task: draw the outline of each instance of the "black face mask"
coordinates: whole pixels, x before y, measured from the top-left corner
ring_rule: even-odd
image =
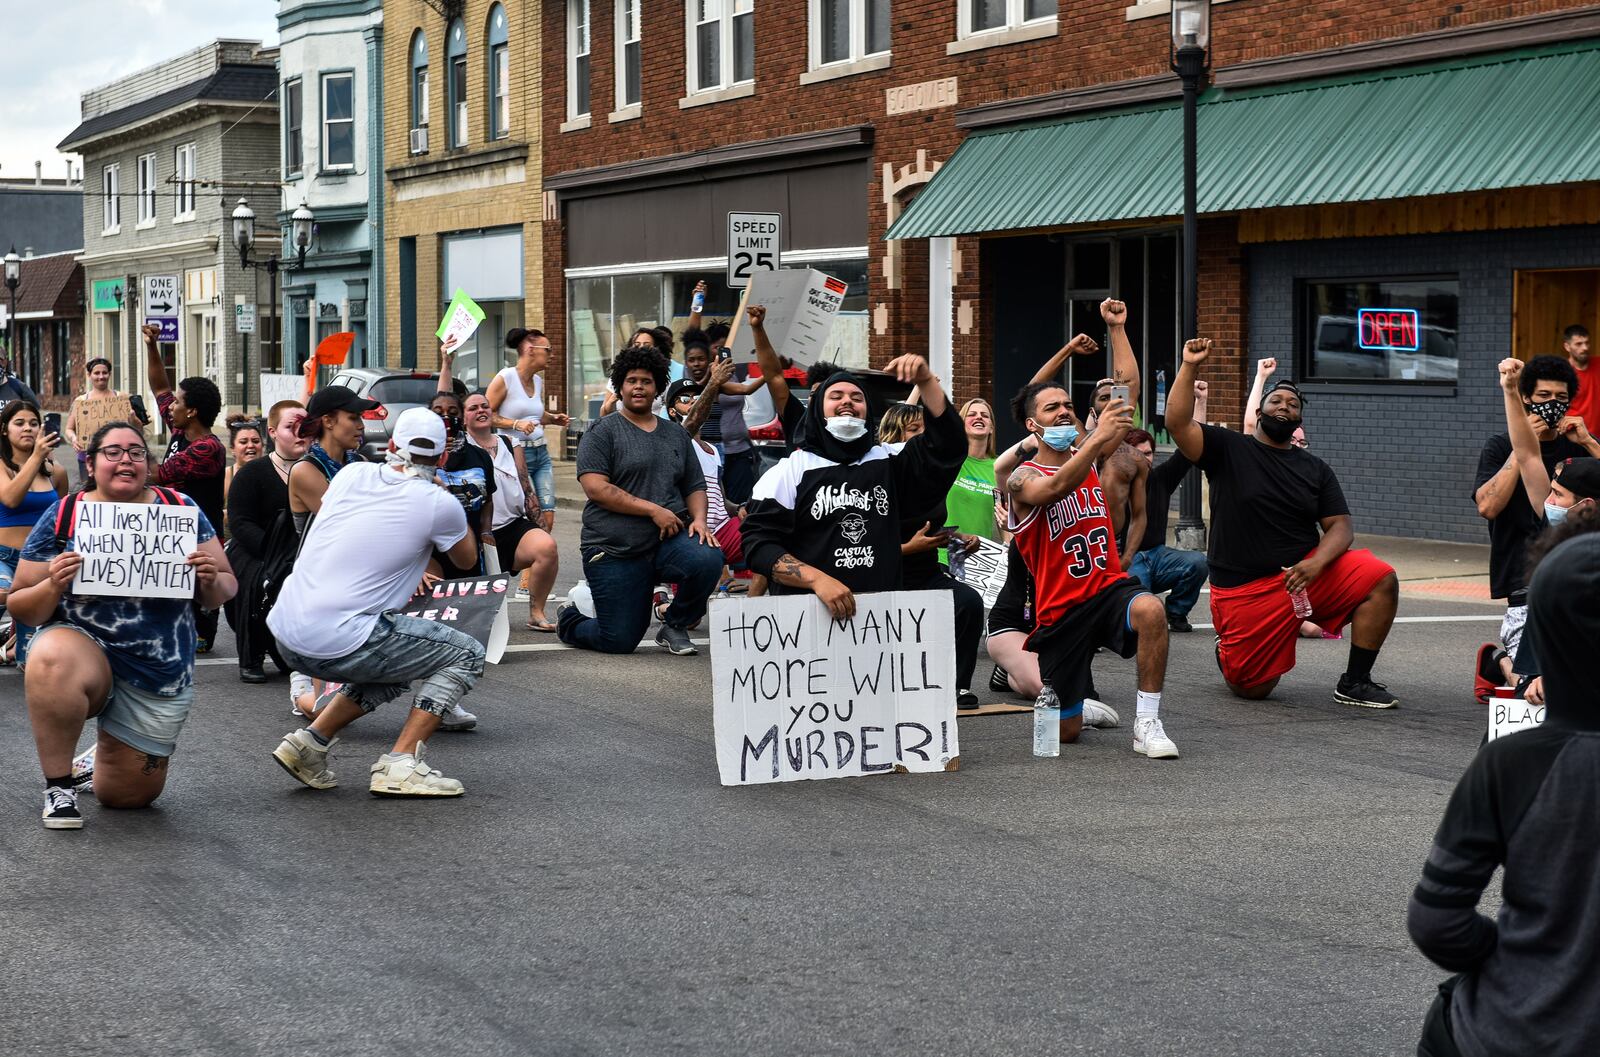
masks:
[[[1524,405],[1528,413],[1536,415],[1551,429],[1557,428],[1562,420],[1567,414],[1570,407],[1570,402],[1563,399],[1554,399],[1541,403],[1528,403]]]
[[[1300,419],[1280,419],[1274,416],[1261,413],[1258,417],[1258,423],[1264,434],[1273,442],[1279,444],[1286,443],[1292,438],[1294,431],[1300,427],[1302,423]]]

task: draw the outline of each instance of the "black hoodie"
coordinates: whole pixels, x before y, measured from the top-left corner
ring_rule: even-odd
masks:
[[[1463,974],[1453,994],[1450,1016],[1454,1039],[1464,1057],[1587,1057],[1600,1052],[1600,743],[1600,684],[1594,679],[1591,658],[1600,636],[1600,534],[1571,539],[1551,552],[1531,579],[1528,628],[1538,636],[1547,712],[1544,725],[1493,740],[1478,753],[1453,793],[1408,909],[1409,932],[1421,951],[1442,968]],[[1477,913],[1476,906],[1497,867],[1503,867],[1503,904],[1496,920]]]
[[[912,439],[897,456],[875,440],[871,432],[855,441],[841,442],[823,428],[823,396],[835,383],[855,381],[843,372],[831,376],[810,400],[798,449],[766,473],[757,484],[742,532],[747,560],[751,568],[771,579],[772,567],[785,552],[837,579],[856,593],[901,589],[900,520],[905,510],[925,511],[943,500],[964,462],[967,447],[963,423],[948,402],[942,416],[928,416],[926,432]],[[795,591],[772,581],[773,593]]]

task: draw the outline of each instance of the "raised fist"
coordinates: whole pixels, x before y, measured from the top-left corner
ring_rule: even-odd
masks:
[[[1201,338],[1191,338],[1184,343],[1182,354],[1184,363],[1198,366],[1203,365],[1210,355],[1212,344],[1211,339]]]

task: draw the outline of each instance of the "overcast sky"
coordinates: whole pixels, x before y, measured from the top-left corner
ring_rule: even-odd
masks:
[[[44,162],[44,176],[59,179],[66,174],[66,159],[54,146],[80,122],[80,93],[218,38],[254,39],[270,45],[277,41],[275,0],[3,0],[0,15],[4,17],[0,55],[0,177],[33,176],[35,159]]]

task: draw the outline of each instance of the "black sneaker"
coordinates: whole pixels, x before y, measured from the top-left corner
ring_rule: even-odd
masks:
[[[690,639],[688,632],[684,629],[663,625],[655,640],[657,645],[676,655],[696,655],[699,651]]]
[[[994,664],[988,683],[990,690],[1001,693],[1012,693],[1007,672],[1000,665]]]
[[[242,683],[259,684],[269,681],[262,664],[257,664],[250,666],[240,666],[239,677]]]
[[[959,690],[957,698],[957,708],[960,710],[973,710],[982,706],[976,694],[969,690]]]
[[[45,789],[42,817],[44,827],[48,829],[82,829],[83,819],[78,806],[78,795],[75,789],[56,786],[51,786]]]
[[[1168,621],[1169,631],[1175,633],[1190,633],[1195,630],[1193,626],[1186,617],[1181,616],[1173,617],[1169,616]]]
[[[1369,679],[1353,680],[1347,674],[1340,678],[1336,688],[1335,700],[1340,703],[1375,709],[1391,709],[1398,707],[1399,699],[1388,691],[1384,685],[1375,683]]]

